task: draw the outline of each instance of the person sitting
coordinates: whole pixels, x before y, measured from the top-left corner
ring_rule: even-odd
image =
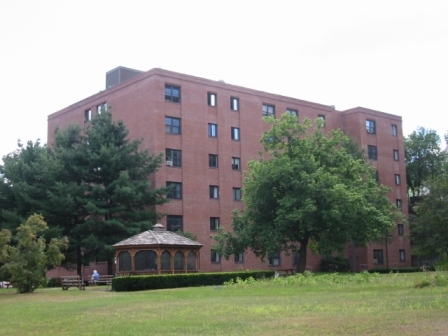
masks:
[[[92,275],[91,280],[93,284],[96,284],[99,279],[100,276],[98,272],[96,271],[98,270],[94,270]]]

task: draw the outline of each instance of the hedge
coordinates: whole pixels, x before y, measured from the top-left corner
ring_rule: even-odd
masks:
[[[257,279],[274,277],[274,271],[243,271],[241,272],[228,272],[206,273],[173,274],[159,275],[149,275],[135,276],[117,277],[112,280],[112,289],[118,292],[123,291],[134,291],[158,289],[206,286],[223,285],[225,281],[234,280],[238,277],[244,280],[250,277]]]

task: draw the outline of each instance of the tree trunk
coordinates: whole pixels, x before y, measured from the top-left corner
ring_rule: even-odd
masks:
[[[306,270],[307,250],[309,239],[305,239],[301,241],[300,242],[299,255],[299,259],[297,265],[297,273],[302,273]]]
[[[77,256],[76,260],[77,266],[77,275],[78,275],[82,276],[82,255],[81,251],[82,252],[80,247],[77,247]]]

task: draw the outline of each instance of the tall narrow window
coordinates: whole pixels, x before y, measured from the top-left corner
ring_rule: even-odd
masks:
[[[392,136],[397,136],[398,134],[398,130],[397,125],[392,124],[391,127],[391,132]]]
[[[219,226],[219,217],[210,217],[210,229],[211,231],[215,231],[218,230]]]
[[[217,168],[218,166],[218,155],[214,154],[209,154],[209,167],[213,168]]]
[[[209,186],[209,190],[210,198],[213,199],[218,199],[219,197],[219,187],[217,186]]]
[[[399,174],[395,174],[395,185],[401,185],[401,178]]]
[[[376,122],[372,120],[367,119],[366,122],[366,129],[367,133],[371,134],[375,134],[376,132]]]
[[[211,106],[215,107],[217,103],[217,97],[216,93],[214,93],[208,92],[207,95],[208,105]]]
[[[242,193],[241,188],[233,188],[233,200],[236,201],[241,201],[242,195]]]
[[[174,232],[179,231],[183,231],[183,220],[182,216],[174,215],[167,215],[167,231],[171,231]]]
[[[240,170],[241,168],[240,162],[240,158],[236,157],[232,157],[232,169],[235,170]]]
[[[181,99],[181,90],[179,86],[177,86],[166,84],[165,87],[165,99],[166,101],[179,103]]]
[[[404,249],[400,249],[399,252],[399,256],[400,262],[405,262],[406,260],[405,250]]]
[[[217,137],[218,130],[217,125],[218,124],[214,124],[210,123],[208,125],[208,133],[209,137]]]
[[[86,110],[84,114],[84,119],[86,122],[91,120],[92,116],[92,110],[90,109],[88,110]]]
[[[403,236],[404,234],[404,225],[402,224],[397,224],[397,232],[398,236]]]
[[[402,200],[400,199],[396,199],[396,204],[398,209],[402,210]]]
[[[167,134],[180,134],[181,132],[181,120],[180,118],[168,117],[169,116],[165,117],[165,129]]]
[[[262,107],[263,116],[271,116],[275,117],[275,107],[273,105],[263,104]]]
[[[399,161],[399,151],[395,149],[393,151],[393,157],[394,161]]]
[[[322,120],[324,124],[323,126],[325,127],[326,125],[326,116],[322,114],[320,114],[317,116],[319,117],[317,118]]]
[[[219,263],[220,261],[220,257],[219,253],[213,250],[211,250],[211,262],[214,263]]]
[[[182,199],[182,183],[176,182],[166,182],[166,186],[171,189],[170,190],[167,195],[167,198],[174,199]]]
[[[383,254],[383,250],[381,249],[375,249],[374,251],[373,249],[374,259],[374,264],[382,264],[384,263]]]
[[[244,253],[238,253],[234,254],[234,259],[235,263],[239,263],[240,264],[244,262]]]
[[[182,159],[181,150],[170,149],[166,149],[166,165],[168,166],[181,167],[182,165]]]
[[[377,147],[375,146],[368,145],[368,158],[372,160],[377,160]]]
[[[230,97],[230,109],[233,111],[239,111],[239,99],[236,97]]]
[[[232,127],[231,130],[231,139],[234,140],[240,140],[240,129],[236,127]]]

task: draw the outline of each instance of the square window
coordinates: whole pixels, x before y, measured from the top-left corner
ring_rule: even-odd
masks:
[[[367,119],[366,122],[366,129],[367,133],[371,134],[375,134],[376,132],[376,122],[372,120]]]
[[[108,106],[106,102],[104,103],[103,103],[97,106],[97,114],[101,114],[103,112],[107,112],[108,108]]]
[[[170,188],[170,190],[168,194],[167,193],[167,198],[174,199],[182,199],[182,183],[176,182],[166,182],[167,189],[168,188]]]
[[[375,146],[368,145],[368,158],[372,160],[377,160],[377,147]]]
[[[213,199],[218,199],[219,197],[219,187],[217,186],[209,186],[209,190],[210,198]]]
[[[166,149],[166,165],[168,166],[181,167],[182,163],[182,159],[181,150],[170,149]]]
[[[393,151],[393,157],[394,161],[399,161],[399,151],[395,149]]]
[[[399,252],[399,258],[400,262],[405,262],[406,260],[405,250],[404,249],[400,249]]]
[[[235,263],[243,263],[244,261],[244,253],[236,253],[238,254],[234,254],[234,259]]]
[[[289,114],[289,115],[298,117],[298,110],[294,109],[287,108],[286,112]]]
[[[86,122],[91,120],[92,116],[92,110],[90,109],[88,110],[86,110],[84,114],[84,121],[86,121]]]
[[[271,266],[279,266],[280,264],[280,254],[279,252],[275,252],[271,254],[270,254],[268,258],[268,265]]]
[[[208,136],[211,137],[217,137],[218,127],[217,129],[217,124],[215,124],[209,123],[208,126]]]
[[[177,86],[166,84],[165,87],[165,101],[174,102],[179,103],[181,99],[181,90],[179,86]]]
[[[398,134],[398,129],[397,125],[392,124],[391,127],[391,132],[392,136],[397,136]]]
[[[404,234],[404,225],[402,224],[397,224],[397,230],[398,236],[403,236]]]
[[[396,199],[396,204],[398,209],[402,210],[402,200],[400,199]]]
[[[240,170],[241,168],[240,162],[240,158],[236,157],[232,157],[232,169],[235,170]]]
[[[231,139],[234,140],[240,140],[240,129],[235,127],[232,127],[231,130]]]
[[[207,92],[207,97],[208,105],[214,107],[217,105],[217,97],[216,93],[213,93],[209,92],[208,94]]]
[[[242,196],[242,192],[241,188],[233,188],[233,200],[236,201],[241,201]]]
[[[220,257],[219,253],[215,252],[217,251],[211,250],[211,262],[214,263],[219,263],[220,261]]]
[[[179,118],[170,117],[166,116],[165,119],[165,129],[167,134],[181,134],[181,119]]]
[[[401,185],[401,178],[399,174],[395,174],[395,185]]]
[[[218,230],[219,226],[219,217],[210,217],[210,229],[211,231],[215,231]]]
[[[218,155],[213,154],[209,154],[209,167],[213,168],[217,168],[218,166]]]
[[[275,107],[273,105],[263,104],[262,107],[263,116],[271,116],[275,117]]]
[[[233,111],[239,111],[239,98],[235,97],[230,97],[230,109]]]
[[[167,231],[170,231],[174,232],[179,231],[183,231],[183,220],[182,216],[172,215],[167,215]]]
[[[374,264],[382,264],[384,263],[383,254],[383,250],[381,249],[375,249],[374,251],[373,249],[374,260]]]

